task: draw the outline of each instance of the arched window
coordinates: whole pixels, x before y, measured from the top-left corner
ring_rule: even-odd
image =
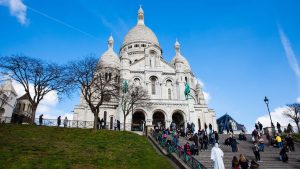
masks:
[[[156,93],[156,82],[157,78],[156,77],[152,77],[150,78],[151,82],[151,87],[152,95],[155,95]]]
[[[134,80],[134,84],[138,86],[140,85],[140,79],[139,78],[135,78]]]
[[[188,82],[188,78],[186,77],[185,76],[185,81]]]
[[[108,78],[108,73],[105,73],[105,79],[107,82]]]
[[[171,100],[172,99],[171,96],[171,89],[169,87],[168,92],[168,99]]]
[[[109,82],[111,79],[112,74],[110,72],[109,74]]]

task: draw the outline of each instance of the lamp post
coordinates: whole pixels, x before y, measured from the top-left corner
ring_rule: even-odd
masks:
[[[271,126],[273,130],[274,125],[272,121],[271,115],[270,114],[269,105],[269,101],[267,97],[265,96],[264,102],[266,103],[269,115],[271,123]]]

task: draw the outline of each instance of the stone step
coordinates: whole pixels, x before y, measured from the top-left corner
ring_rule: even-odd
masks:
[[[299,160],[300,156],[300,152],[296,150],[300,150],[300,144],[295,144],[295,146],[296,152],[288,152],[289,160],[287,163],[284,163],[279,160],[279,155],[280,149],[276,148],[277,147],[268,146],[268,142],[266,140],[265,136],[262,137],[265,139],[265,150],[264,152],[260,152],[262,162],[259,162],[260,166],[260,168],[267,169],[287,168],[292,169],[296,169],[296,168],[300,169],[300,162]],[[244,154],[249,161],[256,158],[255,157],[252,151],[252,146],[251,135],[246,135],[248,141],[239,141],[238,139],[239,145],[239,152],[232,152],[230,146],[227,146],[223,144],[228,135],[219,135],[220,148],[224,151],[224,156],[223,160],[225,165],[225,168],[231,168],[231,161],[233,157],[237,155],[238,159],[240,154]],[[199,150],[199,155],[194,157],[197,159],[205,166],[210,169],[211,167],[212,169],[212,163],[210,159],[211,150],[211,146],[208,147],[209,151],[204,151],[200,152]],[[180,138],[180,145],[182,145],[186,143],[186,139],[184,138]]]

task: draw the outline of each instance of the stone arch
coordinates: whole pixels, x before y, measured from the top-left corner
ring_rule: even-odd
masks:
[[[175,83],[175,82],[174,78],[173,78],[169,76],[165,77],[162,81],[165,85],[169,79],[172,83],[173,86]]]
[[[131,128],[133,131],[143,131],[143,126],[146,120],[147,115],[145,111],[141,109],[137,109],[137,111],[136,109],[132,115],[132,119]]]
[[[152,114],[152,125],[156,126],[160,125],[160,127],[166,127],[167,114],[165,113],[166,112],[160,109],[157,109],[153,111]]]
[[[186,128],[185,127],[186,116],[185,113],[181,110],[177,109],[173,111],[172,115],[171,119],[172,117],[172,122],[173,122],[175,123],[177,128],[180,127]]]

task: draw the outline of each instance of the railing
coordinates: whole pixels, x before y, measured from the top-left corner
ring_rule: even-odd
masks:
[[[208,169],[196,159],[192,156],[187,154],[180,146],[172,144],[167,143],[167,140],[162,138],[162,135],[154,131],[152,133],[152,138],[154,138],[159,145],[161,147],[165,149],[166,149],[169,154],[174,153],[190,167],[193,169]]]
[[[61,119],[61,122],[59,126],[58,126],[57,119],[42,119],[42,123],[40,124],[39,118],[37,118],[35,119],[35,123],[36,125],[49,126],[64,127],[71,128],[93,128],[94,126],[94,121],[90,121],[72,120],[67,120],[65,124],[64,119]],[[103,126],[99,125],[99,129],[118,130],[123,130],[124,126],[123,123],[119,123],[119,125],[118,125],[113,124],[116,122],[110,123],[112,122],[105,122]],[[0,123],[11,123],[12,118],[10,117],[6,117],[0,116]],[[133,128],[131,123],[125,123],[125,129],[128,130],[141,131],[134,128]],[[18,123],[19,123],[19,121],[15,122]],[[24,122],[23,123],[24,125]]]

